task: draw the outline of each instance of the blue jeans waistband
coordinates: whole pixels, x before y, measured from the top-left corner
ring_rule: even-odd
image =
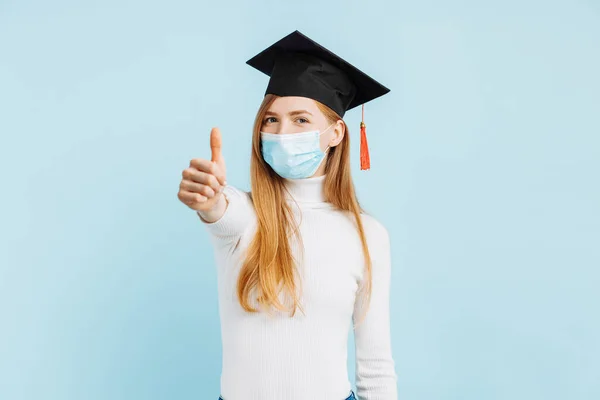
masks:
[[[350,396],[343,400],[356,400],[356,399],[355,395],[353,391],[352,390]],[[225,400],[220,396],[219,396],[219,400]]]

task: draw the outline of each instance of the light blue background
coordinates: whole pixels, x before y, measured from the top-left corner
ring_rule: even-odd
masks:
[[[251,126],[268,80],[244,61],[296,28],[338,53],[392,89],[390,93],[365,107],[373,169],[367,173],[358,169],[360,108],[346,114],[352,137],[354,175],[361,203],[388,227],[393,247],[392,333],[400,399],[471,400],[600,399],[600,77],[600,1],[584,1],[278,1],[52,1],[0,1],[0,153],[2,188],[0,215],[0,400],[216,399],[219,393],[221,351],[215,269],[208,237],[194,213],[176,199],[181,172],[193,157],[210,157],[209,131],[215,125],[222,129],[229,182],[247,190]],[[350,341],[349,375],[354,383],[353,345]]]

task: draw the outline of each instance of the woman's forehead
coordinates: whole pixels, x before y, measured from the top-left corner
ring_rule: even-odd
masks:
[[[267,111],[273,112],[279,114],[286,114],[293,111],[304,110],[308,111],[313,114],[320,112],[315,101],[311,98],[296,96],[285,96],[276,98]]]

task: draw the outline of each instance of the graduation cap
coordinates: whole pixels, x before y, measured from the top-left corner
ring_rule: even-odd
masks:
[[[364,104],[389,92],[390,90],[335,54],[296,30],[267,48],[246,62],[246,63],[269,76],[270,78],[265,94],[272,94],[280,96],[298,96],[310,98],[319,101],[333,110],[341,117],[349,110],[362,104],[361,138],[360,153],[361,170],[370,169],[370,160],[366,135],[366,126],[364,122]]]

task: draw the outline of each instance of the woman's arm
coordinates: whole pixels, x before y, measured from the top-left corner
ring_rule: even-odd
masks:
[[[214,239],[221,244],[226,244],[239,240],[245,230],[249,227],[254,215],[254,209],[248,193],[240,191],[231,186],[227,185],[225,161],[222,154],[222,140],[220,130],[216,127],[211,130],[210,141],[211,159],[194,158],[190,162],[190,166],[182,172],[182,179],[177,197],[189,207],[195,210],[200,219],[204,223]]]
[[[245,231],[251,226],[255,216],[252,202],[248,193],[240,190],[232,186],[228,185],[223,188],[222,195],[213,208],[205,211],[197,211],[200,220],[205,226],[214,239],[222,244],[226,244],[237,243]]]
[[[206,211],[198,210],[197,212],[202,222],[207,223],[213,223],[217,221],[222,217],[226,210],[228,206],[228,201],[225,196],[221,196],[213,209],[205,210]]]
[[[373,238],[373,247],[371,251],[372,264],[372,291],[370,304],[366,315],[363,320],[355,329],[356,363],[356,377],[357,397],[361,400],[397,400],[397,376],[395,370],[395,365],[392,355],[390,331],[390,292],[391,262],[389,234],[382,224],[376,223],[378,228]],[[353,317],[354,324],[358,323],[363,314],[362,293],[356,299]]]

